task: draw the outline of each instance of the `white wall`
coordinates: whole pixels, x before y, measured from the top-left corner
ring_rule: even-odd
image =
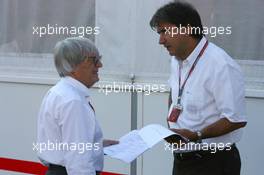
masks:
[[[1,108],[0,113],[0,157],[6,157],[25,160],[37,161],[36,155],[32,150],[32,142],[35,141],[36,135],[37,114],[42,98],[45,93],[51,86],[51,85],[0,82],[0,104]],[[263,137],[264,129],[261,127],[264,122],[263,116],[264,112],[264,98],[247,98],[248,125],[245,129],[243,137],[238,146],[240,148],[242,160],[242,175],[254,174],[258,174],[263,171],[262,165],[264,160],[262,152],[264,145]],[[129,131],[130,129],[131,98],[130,93],[113,93],[106,95],[98,92],[98,89],[92,89],[93,103],[96,109],[96,112],[104,132],[105,138],[110,138],[117,139]],[[147,96],[142,93],[138,93],[138,117],[137,122],[139,128],[150,123],[159,123],[166,126],[166,122],[164,118],[167,112],[167,103],[168,93],[155,93]],[[144,153],[142,157],[138,158],[137,165],[137,175],[152,175],[155,171],[154,175],[167,174],[171,174],[173,160],[170,152],[164,151],[164,142],[157,145],[152,149]],[[109,171],[129,174],[129,165],[110,158],[105,158],[105,171]],[[0,175],[9,174],[13,174],[5,171],[0,171]]]
[[[263,138],[264,132],[264,126],[263,128],[264,120],[263,116],[264,112],[264,98],[247,98],[246,102],[246,106],[248,117],[248,123],[244,131],[244,133],[243,137],[241,141],[238,145],[241,151],[242,163],[242,169],[243,175],[260,174],[262,174],[264,170],[263,164],[264,160],[263,154],[264,142]]]

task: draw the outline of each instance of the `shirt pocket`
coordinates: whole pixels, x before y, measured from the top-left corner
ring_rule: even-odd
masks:
[[[186,116],[189,120],[196,121],[201,121],[203,116],[202,111],[203,113],[203,101],[200,95],[199,94],[195,94],[188,92],[185,95],[185,102],[184,109],[187,115]]]

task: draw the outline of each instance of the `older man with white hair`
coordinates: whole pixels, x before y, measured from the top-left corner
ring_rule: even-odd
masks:
[[[38,120],[38,144],[41,145],[42,150],[37,153],[41,161],[48,166],[47,175],[99,175],[103,168],[103,146],[117,143],[116,141],[108,140],[102,140],[103,136],[101,128],[97,120],[93,106],[91,104],[91,92],[90,88],[99,80],[98,72],[102,65],[98,49],[89,39],[76,37],[77,38],[68,38],[56,44],[54,56],[56,69],[61,78],[59,82],[48,91],[43,100],[40,110]]]

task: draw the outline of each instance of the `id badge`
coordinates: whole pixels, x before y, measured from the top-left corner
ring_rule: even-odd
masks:
[[[176,104],[178,105],[174,105],[172,110],[167,120],[170,122],[177,122],[178,118],[181,113],[183,109],[182,105],[180,104]]]

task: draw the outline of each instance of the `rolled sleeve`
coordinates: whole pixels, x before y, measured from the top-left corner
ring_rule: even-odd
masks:
[[[213,88],[213,93],[216,103],[217,107],[220,112],[220,118],[227,118],[229,121],[234,122],[245,122],[246,120],[245,107],[245,97],[244,80],[241,72],[240,69],[231,65],[224,65],[223,68],[216,72],[214,76]]]

